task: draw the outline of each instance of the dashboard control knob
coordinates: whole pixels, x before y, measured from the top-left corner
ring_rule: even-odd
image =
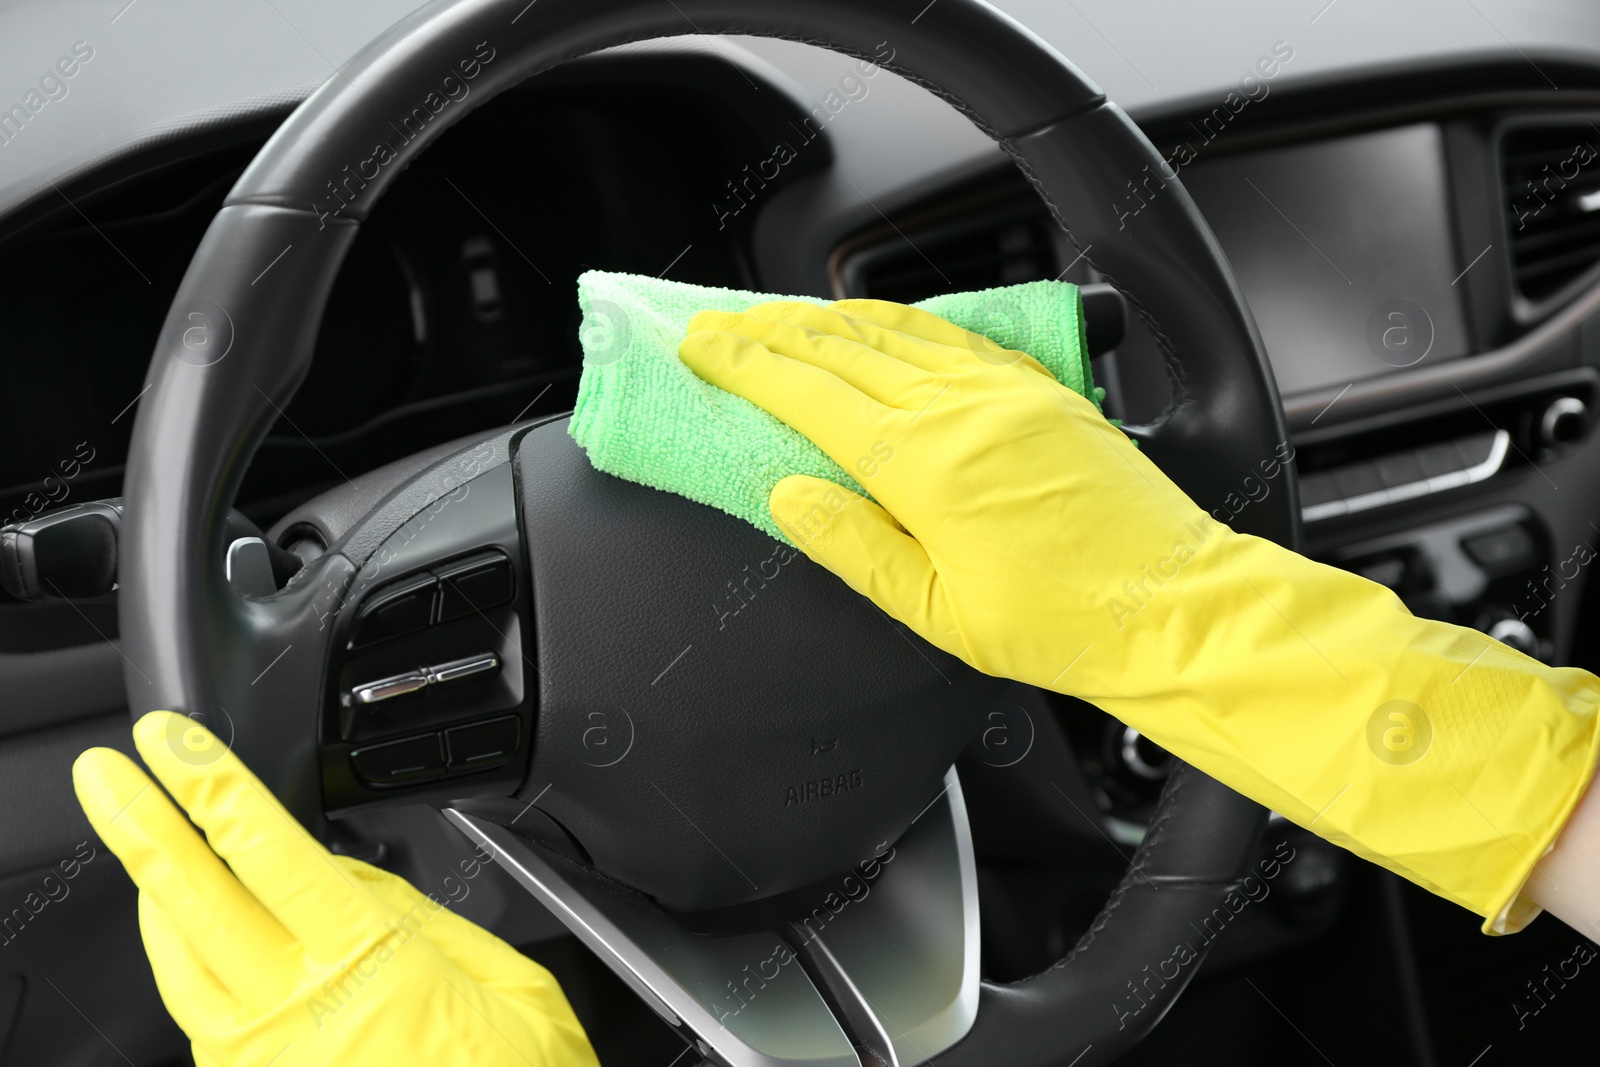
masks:
[[[1495,622],[1486,630],[1489,636],[1524,654],[1537,657],[1539,642],[1538,637],[1529,625],[1518,618],[1508,617]]]
[[[1540,443],[1551,448],[1574,444],[1583,438],[1588,428],[1588,406],[1580,399],[1570,396],[1563,396],[1552,401],[1540,415],[1539,430]]]
[[[1118,751],[1122,765],[1138,777],[1151,781],[1162,781],[1171,771],[1174,761],[1170,754],[1146,738],[1134,727],[1126,727],[1122,735]]]

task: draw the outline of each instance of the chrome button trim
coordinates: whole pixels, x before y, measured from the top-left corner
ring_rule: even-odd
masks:
[[[483,653],[360,684],[352,689],[351,694],[356,703],[369,705],[421,690],[431,685],[446,684],[499,669],[500,661],[495,654]]]
[[[412,672],[405,674],[393,676],[358,686],[351,691],[356,702],[363,704],[372,704],[420,690],[430,684],[427,676],[419,672]]]
[[[431,666],[425,670],[431,684],[444,684],[482,673],[496,670],[500,665],[498,658],[492,654],[481,654]]]

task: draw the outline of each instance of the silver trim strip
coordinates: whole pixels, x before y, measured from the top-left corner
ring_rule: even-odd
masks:
[[[822,938],[816,938],[804,948],[815,971],[821,975],[825,984],[834,990],[836,1005],[854,1037],[863,1044],[870,1057],[862,1061],[877,1067],[904,1067],[897,1051],[898,1046],[871,1007],[869,998],[856,984],[845,967],[830,950]]]
[[[793,954],[784,962],[774,956],[777,935],[764,933],[719,937],[693,935],[643,898],[624,892],[608,879],[573,865],[558,868],[540,851],[501,826],[455,809],[444,809],[444,815],[478,845],[490,850],[493,860],[560,920],[672,1027],[687,1029],[713,1061],[736,1067],[862,1067],[852,1045]],[[745,984],[751,972],[760,974],[760,988]],[[751,995],[747,1001],[734,1000],[736,987]]]
[[[739,1067],[860,1067],[845,1027],[892,1067],[912,1067],[942,1053],[966,1036],[976,1019],[980,996],[980,926],[975,857],[959,780],[951,768],[942,791],[877,864],[877,876],[840,876],[847,887],[811,915],[791,920],[782,948],[791,959],[774,963],[774,935],[760,933],[720,936],[692,935],[654,905],[596,873],[559,860],[495,823],[454,808],[443,813],[558,918],[670,1025],[683,1028],[710,1060]],[[765,981],[746,999],[729,992],[753,970]],[[814,974],[840,1006],[837,1018],[811,980]]]
[[[895,844],[895,857],[865,897],[840,911],[814,932],[801,923],[810,937],[799,945],[828,977],[824,979],[840,1002],[852,997],[856,1004],[843,1006],[846,1019],[866,1015],[873,1031],[857,1037],[886,1036],[893,1067],[923,1064],[963,1040],[976,1020],[980,996],[980,920],[975,861],[965,804],[957,774],[953,768],[945,776],[944,804],[934,803]]]
[[[444,684],[482,673],[496,670],[500,665],[498,658],[492,654],[481,654],[431,666],[425,670],[430,684]]]
[[[423,689],[429,684],[428,676],[417,672],[389,677],[355,687],[352,691],[353,698],[360,704],[371,704],[376,703]]]
[[[495,654],[483,653],[360,684],[351,690],[352,697],[357,703],[369,705],[417,691],[432,685],[445,684],[499,669],[500,662]]]
[[[1302,508],[1302,517],[1305,522],[1313,522],[1341,515],[1354,513],[1483,481],[1491,477],[1501,469],[1510,445],[1510,433],[1502,428],[1495,432],[1490,454],[1484,461],[1476,465],[1393,488]]]

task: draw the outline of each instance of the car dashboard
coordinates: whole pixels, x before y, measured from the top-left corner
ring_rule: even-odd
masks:
[[[1137,241],[1143,208],[1158,196],[1192,196],[1234,268],[1278,380],[1289,437],[1204,508],[1226,523],[1298,479],[1306,553],[1390,587],[1417,613],[1479,628],[1548,662],[1600,669],[1588,567],[1600,542],[1600,444],[1591,432],[1600,367],[1600,61],[1492,54],[1405,65],[1363,64],[1296,80],[1296,48],[1285,39],[1263,49],[1235,84],[1130,108],[1164,162],[1130,178],[1115,213]],[[789,42],[696,38],[613,50],[539,76],[470,115],[395,183],[353,245],[322,321],[312,370],[251,461],[236,506],[288,549],[315,554],[295,510],[323,491],[414,453],[574,404],[582,362],[574,280],[592,268],[764,291],[903,300],[1046,278],[1098,284],[1093,248],[1077,249],[1006,154],[937,101],[888,72]],[[296,89],[70,168],[0,215],[0,523],[24,521],[58,507],[117,496],[150,352],[193,251],[229,188],[304,91]],[[1275,819],[1265,847],[1291,842],[1300,855],[1268,903],[1252,911],[1160,1031],[1126,1062],[1154,1062],[1202,1039],[1231,1055],[1301,1062],[1296,1035],[1276,1033],[1246,987],[1297,966],[1321,967],[1323,990],[1376,970],[1355,1000],[1384,1040],[1426,1063],[1466,1062],[1510,1031],[1499,1002],[1522,994],[1510,981],[1466,983],[1461,975],[1534,974],[1562,936],[1550,929],[1484,946],[1471,918]],[[1055,960],[1083,933],[1142,834],[1171,760],[1155,746],[1087,705],[1030,691],[1013,701],[1031,744],[1054,745],[1098,815],[1064,807],[977,742],[962,763],[982,870],[986,974],[1014,978]],[[0,595],[0,666],[42,656],[55,666],[19,692],[5,731],[33,746],[8,759],[61,770],[86,742],[124,743],[114,597],[24,604]],[[1183,400],[1183,338],[1164,340],[1135,314],[1120,344],[1094,358],[1109,414],[1135,426],[1158,421]],[[1344,1063],[1362,1044],[1309,992],[1287,1009]],[[1583,1029],[1568,1022],[1539,1028],[1520,1053],[1560,1055]],[[6,846],[12,872],[62,848],[48,829]],[[1041,840],[1057,842],[1062,862],[1037,868],[1024,860]],[[1266,1036],[1216,1032],[1215,1018],[1259,1022]],[[53,789],[58,825],[78,826],[69,790]],[[549,930],[518,927],[523,941],[550,941]]]

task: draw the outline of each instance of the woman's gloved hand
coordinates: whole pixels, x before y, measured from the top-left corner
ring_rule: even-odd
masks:
[[[134,740],[144,762],[204,832],[204,839],[135,763],[116,751],[96,747],[81,754],[74,767],[74,787],[91,824],[139,886],[139,914],[143,939],[163,1001],[190,1040],[198,1067],[290,1067],[297,1064],[384,1067],[406,1064],[470,1064],[474,1067],[597,1067],[595,1054],[555,980],[544,968],[392,874],[353,859],[333,855],[313,839],[233,754],[199,724],[169,712],[151,712],[134,725]]]
[[[815,442],[868,489],[876,503],[813,477],[786,477],[770,494],[772,516],[800,549],[924,637],[977,668],[1089,700],[1211,775],[1300,824],[1484,916],[1492,933],[1518,929],[1539,911],[1518,893],[1587,787],[1595,765],[1600,682],[1583,670],[1549,668],[1471,629],[1414,618],[1389,589],[1219,524],[1197,506],[1088,401],[1056,382],[1040,364],[916,308],[859,299],[822,307],[785,301],[759,305],[742,314],[704,312],[694,319],[679,354],[705,381],[748,398]]]

